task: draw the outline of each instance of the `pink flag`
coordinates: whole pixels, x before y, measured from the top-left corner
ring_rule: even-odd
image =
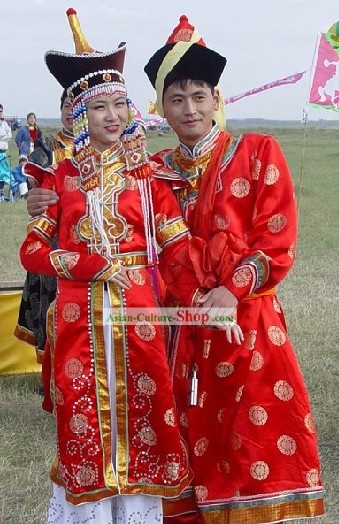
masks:
[[[283,85],[289,84],[293,84],[297,82],[302,78],[306,71],[302,71],[304,72],[297,73],[282,79],[279,79],[259,87],[250,90],[241,94],[230,97],[224,100],[224,104],[231,104],[244,97],[259,93],[266,90]]]
[[[329,33],[322,33],[320,38],[316,57],[313,68],[313,75],[309,97],[309,103],[317,107],[320,106],[324,108],[339,111],[339,56],[329,37]]]

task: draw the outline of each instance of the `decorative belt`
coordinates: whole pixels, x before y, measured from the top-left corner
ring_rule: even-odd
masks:
[[[148,265],[148,258],[146,254],[119,254],[115,256],[122,262],[123,266],[136,266],[147,267]]]
[[[241,302],[245,302],[251,300],[262,297],[263,296],[271,296],[276,294],[276,288],[274,287],[262,292],[257,293],[253,293],[241,300]]]

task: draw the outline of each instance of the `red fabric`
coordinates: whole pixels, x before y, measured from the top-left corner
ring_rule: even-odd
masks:
[[[219,232],[208,241],[206,241],[199,237],[193,236],[190,241],[188,253],[186,251],[179,255],[178,260],[189,267],[192,264],[201,287],[211,289],[220,285],[222,281],[226,279],[229,274],[240,262],[247,246],[243,241],[234,237],[234,235],[223,232]]]
[[[214,147],[207,167],[202,180],[199,190],[199,195],[195,209],[193,221],[190,224],[191,231],[194,235],[198,235],[206,240],[209,239],[209,230],[211,214],[214,206],[214,202],[217,190],[217,184],[219,175],[220,165],[226,149],[230,142],[232,137],[229,133],[222,131],[219,135],[218,139]]]
[[[38,137],[38,132],[35,126],[29,126],[29,132],[30,138],[33,143],[35,143]]]

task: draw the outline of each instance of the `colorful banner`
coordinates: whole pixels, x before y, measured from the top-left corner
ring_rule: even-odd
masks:
[[[155,103],[151,101],[149,101],[148,108],[148,114],[153,115],[158,115],[158,113],[155,106]]]
[[[313,72],[309,97],[309,103],[315,107],[320,107],[331,110],[339,111],[339,35],[331,32],[321,34],[317,47],[316,56],[313,65]],[[334,24],[330,29],[334,28],[338,28],[338,24]]]
[[[304,72],[297,73],[282,79],[279,79],[261,86],[250,90],[241,94],[230,97],[224,100],[224,104],[227,105],[235,102],[247,96],[253,95],[275,87],[280,87],[278,86],[289,84],[293,84],[299,81],[304,75],[307,71],[302,71]]]

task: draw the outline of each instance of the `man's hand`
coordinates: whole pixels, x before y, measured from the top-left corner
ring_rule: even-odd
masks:
[[[216,309],[215,315],[219,315],[231,316],[237,306],[238,301],[234,295],[224,286],[220,286],[211,290],[201,297],[198,302],[199,302],[204,310]]]
[[[239,346],[243,342],[244,338],[241,328],[236,324],[236,309],[238,302],[237,298],[224,286],[220,286],[211,290],[198,300],[201,305],[200,314],[207,314],[211,321],[210,326],[225,331],[227,341],[232,344],[232,337]],[[235,319],[230,321],[230,317]]]
[[[29,214],[34,217],[41,214],[48,209],[49,206],[56,204],[59,198],[56,193],[52,190],[35,187],[32,187],[28,193],[27,200],[27,210]],[[28,182],[33,186],[32,181]]]

